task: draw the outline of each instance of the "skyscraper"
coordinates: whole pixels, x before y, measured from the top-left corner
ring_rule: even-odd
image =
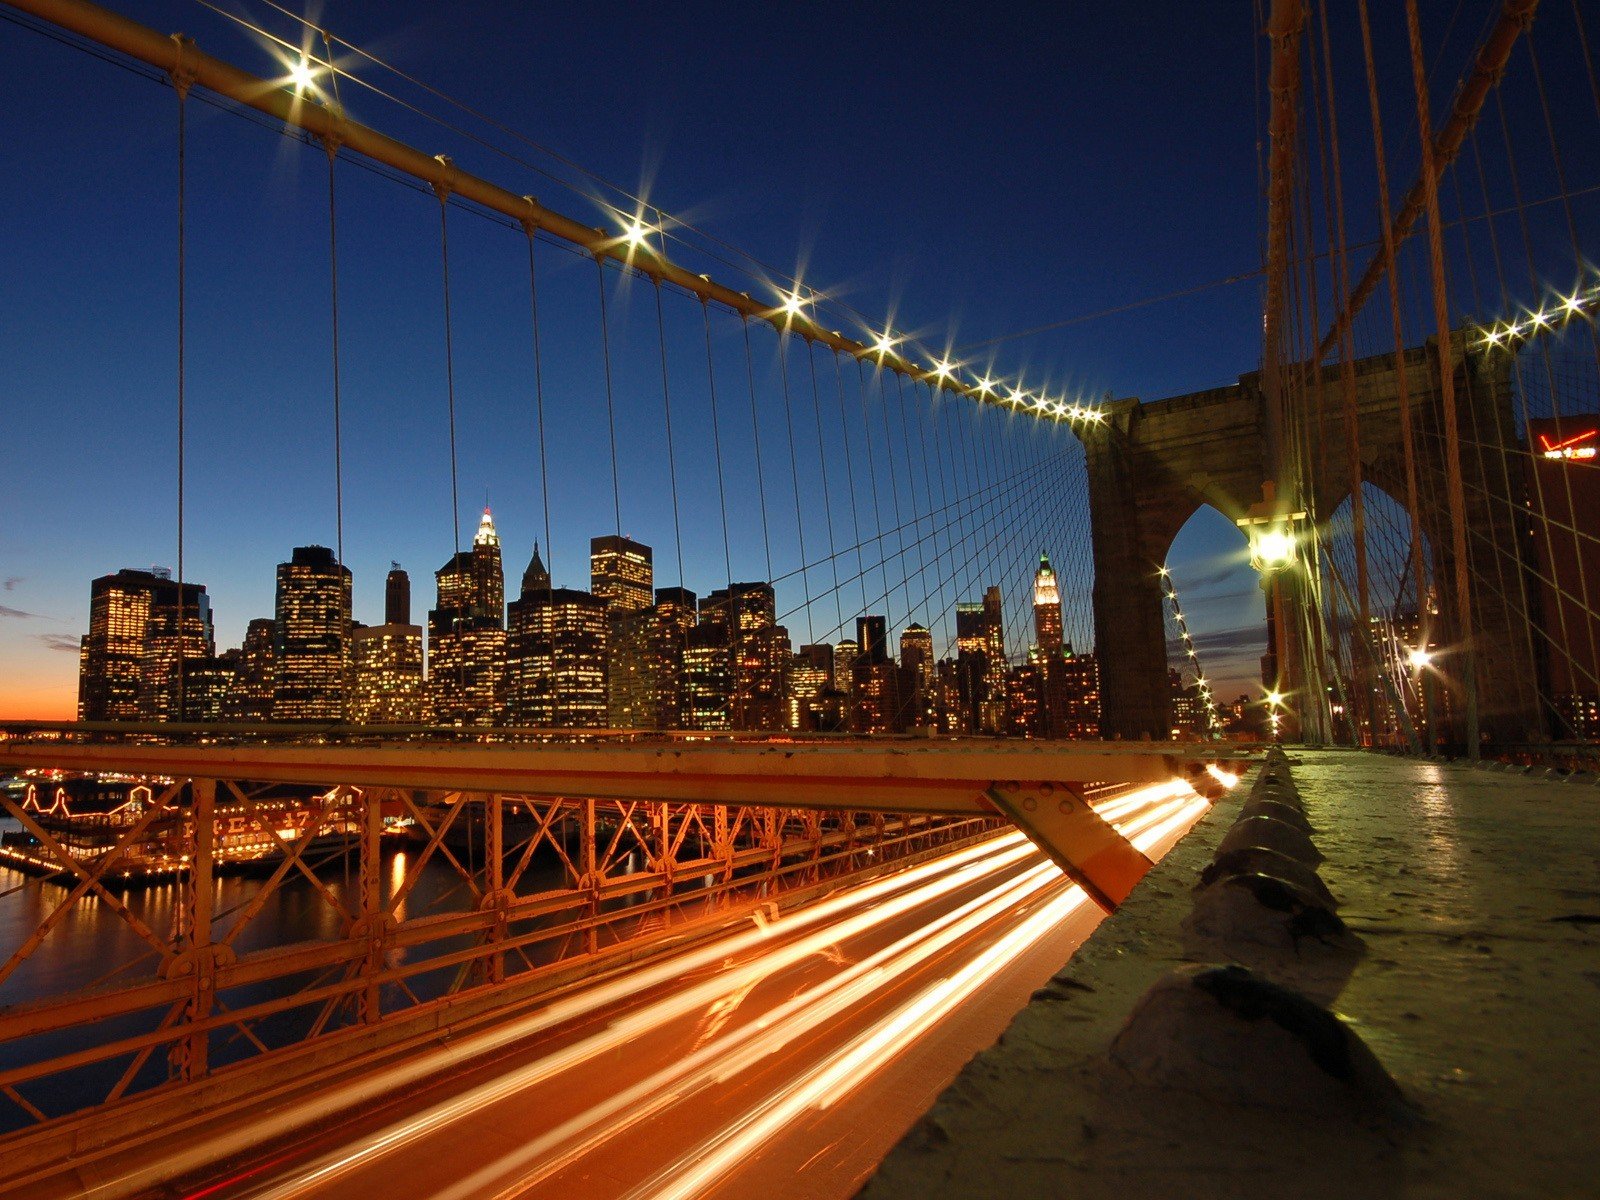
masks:
[[[275,605],[273,720],[338,722],[343,720],[351,618],[351,574],[325,546],[296,547],[289,562],[278,564]]]
[[[481,726],[495,724],[500,715],[502,678],[506,660],[504,577],[499,539],[490,510],[485,507],[470,550],[456,553],[436,574],[438,605],[429,614],[427,696],[430,720],[437,724]]]
[[[187,693],[189,676],[201,661],[215,668],[215,645],[211,610],[204,586],[186,582],[182,586],[159,572],[153,585],[141,667],[140,696],[141,719],[154,722],[207,719],[208,701],[197,699],[197,705],[191,707]],[[213,669],[205,686],[214,692],[217,678]],[[211,712],[209,719],[215,720],[219,713]]]
[[[1047,657],[1058,656],[1063,645],[1063,624],[1061,598],[1057,579],[1046,554],[1042,552],[1034,583],[1034,619],[1036,643]]]
[[[424,708],[422,631],[420,626],[402,623],[387,623],[379,626],[358,628],[353,631],[350,694],[347,719],[352,724],[379,725],[414,724],[422,722]]]
[[[124,570],[92,581],[89,632],[80,640],[79,718],[87,721],[168,721],[184,719],[179,707],[180,679],[187,680],[186,663],[213,659],[215,648],[211,612],[205,586],[187,582],[181,588],[165,571]],[[196,711],[186,704],[184,712]]]
[[[410,583],[408,574],[401,568],[399,562],[393,562],[386,578],[385,591],[385,624],[403,626],[410,625]]]
[[[234,672],[223,706],[223,719],[230,722],[257,723],[270,721],[273,717],[273,699],[276,681],[275,654],[275,623],[272,619],[258,618],[249,621],[241,649],[234,654]]]
[[[686,728],[698,730],[725,730],[731,727],[731,695],[733,688],[733,671],[727,626],[718,622],[702,622],[689,631],[685,639],[683,677],[683,703]]]
[[[783,728],[783,678],[791,652],[787,631],[775,623],[775,592],[768,582],[742,582],[709,593],[701,607],[701,624],[719,625],[727,631],[732,673],[731,723],[734,730],[770,730]]]
[[[846,639],[839,642],[833,649],[833,677],[835,689],[848,696],[853,686],[853,666],[860,652],[860,644],[854,640]]]
[[[656,729],[679,729],[688,727],[685,700],[684,659],[689,632],[698,624],[698,599],[695,593],[680,587],[657,589],[651,638],[651,667],[655,693]]]
[[[145,642],[156,576],[148,571],[126,569],[92,580],[89,631],[80,641],[79,719],[87,721],[136,721],[141,718],[140,685]]]
[[[1004,727],[1007,662],[1005,646],[1002,594],[998,585],[990,585],[986,590],[983,603],[984,630],[988,660],[987,676],[988,697],[982,710],[982,728],[989,732],[1002,732]]]
[[[934,669],[934,658],[933,639],[931,632],[919,623],[913,622],[907,626],[900,636],[900,662],[902,666],[914,672],[919,686],[925,690],[932,684]]]
[[[650,547],[618,535],[591,538],[591,593],[615,609],[636,610],[650,608],[653,600],[653,572],[652,551]]]
[[[857,641],[859,648],[859,661],[871,663],[883,663],[889,661],[887,646],[887,629],[886,618],[882,616],[863,615],[857,618]]]
[[[588,592],[553,587],[536,547],[528,568],[523,575],[520,596],[508,606],[505,691],[507,720],[515,726],[599,728],[607,725],[606,672],[608,627],[606,602]]]

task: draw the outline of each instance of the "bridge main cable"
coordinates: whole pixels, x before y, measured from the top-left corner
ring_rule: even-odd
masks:
[[[996,391],[961,381],[948,371],[918,367],[909,360],[825,328],[810,315],[765,302],[675,264],[653,248],[640,247],[621,234],[594,227],[546,207],[531,196],[519,195],[331,110],[298,100],[280,83],[260,77],[199,50],[191,40],[160,32],[86,0],[5,0],[9,6],[170,74],[179,69],[192,83],[401,172],[505,216],[527,228],[543,230],[596,256],[678,287],[704,301],[713,301],[745,316],[754,317],[858,359],[867,359],[907,378],[984,403],[1002,403]]]

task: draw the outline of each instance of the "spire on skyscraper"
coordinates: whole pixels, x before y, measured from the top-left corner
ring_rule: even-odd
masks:
[[[478,529],[473,542],[474,546],[492,546],[497,548],[500,544],[500,539],[494,525],[490,508],[486,506],[483,512]]]
[[[547,593],[551,590],[551,577],[541,558],[537,541],[535,540],[532,557],[522,577],[521,596],[526,599]]]

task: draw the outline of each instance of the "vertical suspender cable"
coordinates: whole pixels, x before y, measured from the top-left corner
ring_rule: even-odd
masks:
[[[1380,220],[1394,340],[1396,394],[1400,419],[1402,454],[1404,462],[1407,512],[1410,520],[1410,551],[1419,624],[1425,647],[1426,631],[1421,628],[1426,604],[1426,566],[1423,560],[1421,541],[1422,528],[1403,321],[1400,301],[1398,268],[1396,264],[1394,232],[1390,221]],[[1374,145],[1380,212],[1386,214],[1391,210],[1383,127],[1366,0],[1358,0],[1358,13],[1362,39]],[[1432,745],[1431,720],[1424,693],[1418,692],[1424,738]]]
[[[806,605],[808,643],[815,643],[814,624],[811,610],[812,598],[809,586],[809,562],[806,554],[803,523],[803,509],[801,501],[792,414],[792,406],[787,364],[789,330],[785,328],[778,331],[777,347],[791,464],[791,474],[794,492],[800,570]]]
[[[708,386],[711,409],[714,453],[717,470],[718,493],[727,580],[732,582],[731,553],[723,461],[720,437],[720,427],[709,311],[709,303],[701,298],[705,340]]]
[[[185,664],[184,657],[185,588],[186,317],[186,103],[191,81],[180,71],[174,71],[172,78],[178,95],[177,152],[177,477],[177,597],[178,647],[177,670],[177,720],[185,720]],[[179,47],[180,58],[187,39],[174,35]]]
[[[553,564],[554,554],[549,489],[546,428],[542,378],[542,351],[539,317],[535,252],[536,226],[530,218],[522,224],[527,240],[530,289],[530,317],[534,372],[536,416],[539,458],[541,498],[546,551]],[[544,619],[551,622],[551,635],[546,651],[550,658],[550,669],[554,672],[554,626],[553,573],[546,569],[547,605]],[[560,690],[552,686],[550,724],[559,728]]]
[[[862,537],[854,477],[851,445],[849,431],[850,423],[846,414],[843,376],[839,352],[834,352],[831,356],[833,361],[839,407],[840,429],[846,460],[846,482],[850,497],[852,526],[857,562],[857,573],[862,592],[862,614],[866,614],[867,602],[865,571],[862,547]]]
[[[324,139],[328,160],[328,194],[330,265],[330,303],[332,348],[332,387],[336,517],[336,559],[343,565],[341,372],[340,365],[339,304],[336,208],[336,167],[338,144],[335,139]]]
[[[443,291],[443,304],[449,443],[451,478],[451,517],[453,549],[457,555],[460,551],[457,449],[453,368],[453,346],[447,212],[450,189],[446,183],[440,182],[434,186],[440,204],[441,252]]]
[[[600,316],[600,322],[610,449],[611,472],[613,483],[614,522],[616,536],[621,537],[620,506],[620,491],[611,361],[609,347],[608,306],[604,275],[604,257],[595,255]]]
[[[1477,649],[1473,639],[1469,570],[1454,379],[1454,371],[1443,255],[1442,231],[1437,192],[1431,116],[1416,0],[1406,0],[1405,8],[1417,107],[1434,308],[1438,336],[1439,372],[1445,430],[1446,483],[1453,547],[1456,619],[1462,643],[1460,650],[1466,713],[1466,753],[1472,761],[1479,757],[1479,730],[1476,667]]]
[[[838,569],[838,555],[831,512],[831,490],[827,473],[825,443],[820,408],[820,399],[816,368],[814,347],[808,342],[806,346],[806,354],[810,371],[813,406],[818,442],[820,474],[828,539],[829,560],[832,572],[837,625],[841,630],[844,626]]]
[[[340,355],[336,198],[336,164],[339,142],[336,136],[328,135],[322,138],[329,162],[328,195],[330,262],[330,301],[332,352],[332,383],[336,518],[336,559],[343,565],[341,378]],[[333,108],[337,118],[342,118],[343,110],[338,97],[338,72],[333,66],[330,37],[325,30],[318,30],[322,40],[333,89]]]
[[[670,481],[675,542],[678,571],[678,583],[681,588],[684,583],[684,572],[679,503],[676,469],[664,318],[660,277],[652,276],[658,325],[658,339]]]
[[[752,425],[757,483],[766,561],[766,579],[773,579],[771,551],[770,530],[765,492],[765,480],[762,460],[757,402],[753,365],[753,353],[751,344],[748,317],[741,313],[741,322],[744,342],[746,370]]]
[[[880,577],[885,596],[889,592],[886,543],[882,527],[882,510],[876,470],[876,456],[870,421],[870,414],[864,361],[857,357],[857,390],[861,408],[862,423],[860,428],[867,453],[869,469],[869,479],[873,508],[874,526],[876,533],[874,543]]]

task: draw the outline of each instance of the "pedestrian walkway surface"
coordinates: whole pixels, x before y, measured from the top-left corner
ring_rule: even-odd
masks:
[[[1289,764],[1347,934],[1336,945],[1309,938],[1288,949],[1195,936],[1191,889],[1249,797],[1250,779],[1220,803],[1020,1014],[999,1042],[974,1060],[885,1161],[861,1194],[871,1200],[925,1200],[932,1196],[1061,1197],[1600,1196],[1600,1083],[1600,789],[1582,775],[1568,781],[1348,751],[1292,751]],[[1150,1082],[1107,1052],[1149,986],[1176,967],[1231,960],[1330,1007],[1362,1039],[1399,1086],[1405,1105],[1378,1114],[1299,1103],[1290,1074],[1277,1102]],[[1271,1029],[1242,1053],[1237,1039],[1209,1043],[1220,1074],[1265,1074],[1269,1090],[1284,1054]]]

